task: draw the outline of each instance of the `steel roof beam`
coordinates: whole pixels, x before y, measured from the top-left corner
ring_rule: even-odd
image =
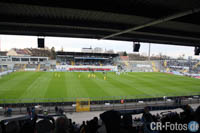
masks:
[[[102,38],[99,39],[106,39],[110,38],[123,34],[133,31],[141,29],[147,27],[162,23],[168,21],[178,18],[192,14],[196,13],[200,11],[200,8],[197,8],[183,12],[172,15],[162,18],[152,21],[152,22],[141,25],[125,30],[109,35]]]

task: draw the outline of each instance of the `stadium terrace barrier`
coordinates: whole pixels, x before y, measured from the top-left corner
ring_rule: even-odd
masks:
[[[170,106],[192,104],[200,104],[200,94],[198,93],[188,94],[188,95],[173,96],[171,93],[171,96],[158,97],[154,97],[142,96],[135,96],[115,97],[91,97],[86,99],[90,99],[90,111],[101,111],[110,110],[112,109],[119,110],[138,109],[143,108],[146,106]],[[36,99],[0,99],[0,107],[4,108],[10,106],[16,111],[13,112],[20,113],[26,113],[26,107],[37,106],[35,105],[40,105],[46,108],[48,108],[49,112],[53,112],[55,106],[59,106],[63,108],[65,111],[70,112],[76,112],[76,100],[79,98],[50,98],[52,99],[44,98],[40,98]],[[3,110],[4,109],[0,109],[0,115]]]

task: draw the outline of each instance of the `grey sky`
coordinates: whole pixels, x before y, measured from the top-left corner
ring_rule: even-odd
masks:
[[[94,39],[87,39],[73,38],[53,37],[45,37],[45,46],[49,47],[50,49],[53,45],[57,50],[60,50],[62,46],[63,47],[65,51],[81,51],[81,48],[86,47],[91,47],[89,46],[96,47],[100,47],[104,49],[112,49],[116,52],[121,51],[127,51],[128,53],[132,53],[133,48],[132,47],[133,42],[121,41],[100,40]],[[1,50],[8,50],[12,48],[31,48],[29,47],[36,48],[37,46],[37,37],[35,36],[28,36],[0,35],[0,40]],[[198,56],[194,56],[194,47],[190,47],[180,46],[169,45],[151,44],[151,54],[157,55],[160,53],[162,53],[169,56],[177,57],[184,54],[187,56],[193,56],[193,58],[197,58],[198,60],[200,57]],[[148,43],[141,43],[140,54],[147,54],[148,52],[148,47],[149,47]]]

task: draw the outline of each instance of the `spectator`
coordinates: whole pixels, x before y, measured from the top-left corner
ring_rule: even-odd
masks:
[[[54,128],[53,124],[48,120],[44,119],[46,120],[40,120],[36,125],[36,129],[37,133],[52,133]]]
[[[2,133],[2,128],[0,124],[0,133]]]
[[[30,117],[31,115],[31,111],[30,107],[27,107],[27,112]]]
[[[34,118],[36,114],[35,111],[35,107],[32,107],[31,110],[31,117]]]
[[[12,114],[12,109],[10,105],[7,111],[9,116],[13,115]]]
[[[191,122],[189,121],[193,120],[194,116],[194,111],[190,105],[185,105],[183,108],[184,112],[181,113],[182,120],[186,123]]]
[[[131,127],[132,125],[132,116],[129,114],[125,114],[123,117],[123,123],[125,127]]]
[[[97,132],[97,130],[100,126],[98,124],[98,118],[96,117],[94,117],[92,121],[91,119],[91,132]]]
[[[57,118],[55,125],[55,133],[70,133],[69,130],[69,120],[65,117],[61,117]]]
[[[106,131],[106,127],[104,122],[103,121],[101,126],[97,131],[97,133],[108,133]]]
[[[10,117],[12,114],[12,109],[9,105],[9,107],[6,107],[4,114],[5,116]]]
[[[151,131],[150,127],[150,123],[154,121],[153,115],[149,112],[149,107],[145,107],[144,110],[143,117],[142,115],[142,120],[144,123],[144,132],[147,133],[156,133],[156,130],[155,132]]]
[[[70,133],[73,132],[73,128],[72,119],[68,119],[69,123],[69,129]]]
[[[46,107],[43,112],[44,115],[47,116],[48,116],[48,109]]]
[[[200,106],[196,109],[195,114],[195,119],[199,124],[200,122]]]
[[[73,121],[72,126],[71,128],[73,133],[77,133],[79,130],[79,129],[76,123],[74,122]]]
[[[85,133],[86,131],[86,126],[85,121],[83,121],[81,126],[80,127],[80,133]]]
[[[19,126],[19,125],[17,121],[11,121],[13,122],[9,122],[6,126],[6,133],[18,133],[20,129]]]
[[[149,123],[153,121],[153,117],[151,113],[150,114],[149,109],[150,108],[146,107],[145,106],[144,111],[142,118],[142,121],[146,123]]]
[[[105,125],[106,129],[106,132],[109,133],[120,133],[120,122],[121,120],[119,112],[112,110],[110,111],[105,112],[101,114],[100,113],[100,117]]]
[[[62,108],[59,108],[58,111],[59,114],[62,115],[63,115],[64,112]]]
[[[35,133],[35,121],[31,120],[33,121],[30,120],[26,122],[22,127],[20,131],[20,133]]]
[[[58,108],[59,107],[55,106],[55,111],[57,115],[58,112]]]

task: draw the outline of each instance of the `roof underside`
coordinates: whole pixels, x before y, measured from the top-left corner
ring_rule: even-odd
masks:
[[[66,0],[42,0],[38,1],[32,0],[1,0],[0,5],[0,34],[28,35],[45,36],[75,37],[82,38],[91,38],[100,39],[106,36],[126,30],[135,27],[140,26],[161,18],[197,8],[200,8],[200,0],[72,0],[74,1]],[[195,13],[153,25],[108,38],[106,39],[116,40],[135,41],[144,42],[159,43],[180,45],[193,46],[200,46],[200,12]]]
[[[119,54],[113,53],[98,53],[84,52],[64,52],[58,51],[57,54],[57,56],[62,56],[71,55],[75,56],[76,55],[81,56],[85,55],[96,56],[111,56],[115,57],[119,56]]]

